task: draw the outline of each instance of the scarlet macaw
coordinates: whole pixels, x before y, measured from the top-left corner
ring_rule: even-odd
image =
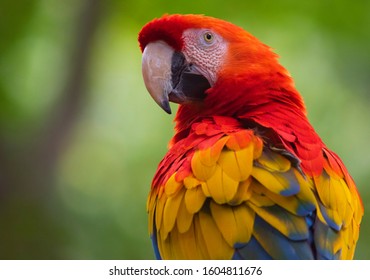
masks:
[[[153,180],[147,204],[149,216],[149,229],[156,257],[164,259],[353,259],[363,211],[363,206],[354,182],[339,157],[327,148],[308,121],[303,101],[286,69],[281,66],[272,50],[243,29],[225,21],[200,15],[165,15],[146,24],[138,35],[142,53],[142,72],[146,87],[153,98],[167,113],[171,113],[170,101],[180,104],[175,119],[175,134],[169,145],[169,150],[159,165]]]

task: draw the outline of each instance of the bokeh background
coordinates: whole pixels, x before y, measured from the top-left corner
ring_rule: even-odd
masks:
[[[1,0],[0,7],[0,259],[154,259],[148,235],[145,203],[152,176],[173,132],[172,116],[165,114],[151,99],[144,87],[141,76],[141,54],[138,47],[137,34],[145,23],[165,13],[200,13],[225,19],[243,27],[275,49],[281,58],[281,62],[291,73],[306,102],[310,120],[328,146],[340,155],[357,183],[364,202],[365,212],[356,259],[370,259],[370,109],[370,1],[355,0],[299,1],[293,0],[271,1],[230,0],[226,1],[118,0],[25,0],[21,1]]]

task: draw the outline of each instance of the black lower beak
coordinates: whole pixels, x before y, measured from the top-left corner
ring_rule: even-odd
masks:
[[[169,95],[169,101],[180,104],[185,103],[200,101],[205,98],[205,91],[211,87],[209,81],[190,64],[187,63],[184,55],[180,52],[174,52],[172,57],[171,68],[171,80],[172,90]]]

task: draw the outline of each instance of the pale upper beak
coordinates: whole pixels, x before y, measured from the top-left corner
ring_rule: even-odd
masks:
[[[158,42],[151,43],[146,46],[143,52],[142,61],[142,73],[145,85],[148,91],[152,97],[157,103],[160,107],[168,113],[171,113],[171,109],[169,105],[169,94],[172,90],[171,83],[171,62],[174,51],[170,46],[162,41],[156,41]]]
[[[207,79],[203,76],[190,64],[186,60],[182,53],[174,50],[173,48],[163,41],[155,41],[145,46],[142,58],[142,73],[145,85],[149,93],[159,106],[165,111],[170,114],[171,110],[169,102],[184,103],[203,100],[205,96],[204,92],[211,86]]]

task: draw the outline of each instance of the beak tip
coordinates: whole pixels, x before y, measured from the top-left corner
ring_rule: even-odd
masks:
[[[171,80],[172,57],[175,50],[163,41],[156,41],[151,43],[150,43],[144,48],[142,60],[142,73],[145,85],[148,91],[157,104],[166,112],[171,115],[171,110],[168,95],[172,89]]]
[[[172,113],[170,105],[168,100],[163,100],[160,105],[160,106],[163,110],[169,114],[171,114]]]

